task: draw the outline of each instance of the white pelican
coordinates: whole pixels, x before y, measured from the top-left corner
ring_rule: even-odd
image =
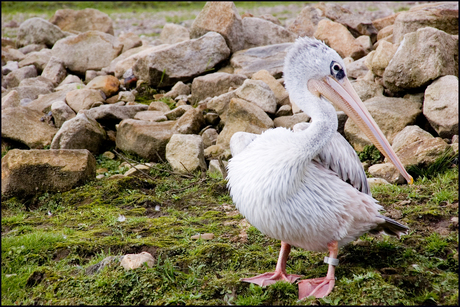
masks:
[[[282,128],[269,129],[260,135],[241,132],[235,133],[230,143],[233,156],[228,165],[228,185],[232,199],[240,212],[249,222],[263,233],[273,238],[281,240],[281,249],[275,271],[242,280],[264,286],[280,280],[295,282],[300,276],[286,274],[286,261],[292,245],[312,251],[330,251],[324,262],[329,263],[327,277],[301,280],[299,284],[299,300],[308,296],[323,297],[331,292],[335,282],[335,267],[338,263],[337,257],[338,249],[367,232],[376,233],[383,231],[389,234],[399,236],[407,233],[407,227],[379,214],[383,207],[371,196],[365,173],[355,151],[337,131],[338,124],[336,111],[330,102],[334,103],[353,119],[382,153],[390,159],[410,185],[414,181],[406,171],[384,136],[347,79],[343,60],[336,52],[317,39],[298,38],[286,56],[284,67],[285,84],[291,100],[311,117],[311,123],[297,124],[293,130]]]

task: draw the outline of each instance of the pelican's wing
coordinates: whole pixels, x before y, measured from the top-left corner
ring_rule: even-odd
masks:
[[[327,146],[326,145],[315,159],[316,161],[325,167],[335,172],[343,181],[347,182],[361,192],[371,195],[370,189],[368,184],[366,175],[359,158],[352,146],[348,142],[340,133],[336,132]],[[295,125],[293,128],[294,132],[307,129],[309,124],[310,123],[301,123]]]
[[[233,157],[240,153],[242,151],[254,140],[261,135],[257,134],[256,134],[244,132],[235,132],[231,138],[230,143],[230,149]]]

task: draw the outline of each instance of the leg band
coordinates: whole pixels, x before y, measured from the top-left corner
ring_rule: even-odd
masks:
[[[339,262],[339,260],[334,258],[325,257],[324,260],[325,263],[335,266],[337,266]]]

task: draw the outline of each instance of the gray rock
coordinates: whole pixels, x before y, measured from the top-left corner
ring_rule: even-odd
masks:
[[[262,46],[285,43],[294,42],[296,35],[292,32],[288,30],[281,26],[275,24],[271,22],[260,18],[251,17],[247,17],[242,20],[244,35],[244,49],[247,49],[255,47]]]
[[[88,267],[87,267],[85,271],[86,275],[93,275],[100,272],[101,271],[106,267],[110,265],[115,263],[119,263],[123,258],[125,256],[110,256],[105,258],[101,261],[95,264]]]
[[[289,116],[281,116],[274,119],[274,126],[277,127],[283,127],[291,129],[293,129],[293,126],[297,124],[297,123],[306,122],[310,121],[310,116],[305,113],[299,113]]]
[[[51,93],[51,89],[50,91],[49,88],[40,86],[30,86],[24,85],[24,86],[12,88],[15,90],[19,93],[19,96],[21,100],[26,99],[34,100],[38,98],[38,97],[42,95],[46,95]]]
[[[151,121],[156,122],[160,122],[168,120],[164,113],[160,111],[139,111],[134,117],[134,119]]]
[[[63,63],[60,59],[55,57],[51,57],[48,62],[46,66],[45,66],[41,75],[41,76],[46,78],[52,81],[54,85],[57,85],[64,81],[66,77],[67,72]]]
[[[182,81],[179,81],[172,87],[170,91],[164,94],[164,97],[169,97],[173,99],[175,99],[179,96],[184,95],[189,95],[191,92],[191,86],[189,85],[184,84]]]
[[[383,92],[384,90],[383,86],[380,85],[372,81],[365,80],[361,79],[358,80],[351,83],[356,92],[362,101],[365,101],[371,98],[378,96],[383,96]]]
[[[347,76],[356,79],[360,77],[364,77],[369,70],[365,64],[364,65],[365,60],[369,55],[366,56],[350,63],[346,62],[345,63],[346,68]]]
[[[273,92],[268,85],[264,82],[259,80],[255,80],[247,79],[235,92],[238,97],[245,100],[255,104],[261,108],[264,111],[271,114],[275,114],[277,105],[275,96]]]
[[[96,172],[96,161],[92,154],[86,150],[27,150],[11,149],[2,159],[2,179],[1,184],[3,196],[18,196],[22,197],[36,195],[37,192],[63,192],[83,184],[88,180],[94,180]]]
[[[74,83],[69,85],[66,85],[60,89],[56,88],[54,92],[41,96],[37,98],[27,105],[27,108],[41,112],[46,113],[50,111],[52,103],[57,100],[65,100],[66,94],[70,91],[74,90],[76,86],[81,86],[80,84]]]
[[[162,87],[171,86],[180,81],[186,82],[199,75],[212,69],[217,64],[226,59],[230,55],[230,50],[227,46],[223,37],[219,34],[215,32],[209,32],[199,38],[167,46],[160,49],[156,49],[152,52],[139,57],[133,68],[133,73],[140,79],[145,81],[154,87]]]
[[[68,105],[77,113],[81,110],[87,110],[97,106],[101,106],[103,104],[104,100],[99,90],[92,89],[88,89],[84,88],[79,90],[73,90],[68,92],[65,99]]]
[[[23,67],[13,71],[6,75],[2,81],[2,86],[8,88],[13,88],[18,86],[23,79],[36,77],[37,75],[37,69],[32,65],[28,65],[30,66]]]
[[[215,145],[217,140],[218,134],[216,130],[217,129],[210,128],[208,129],[206,129],[202,134],[202,136],[204,148],[206,148],[210,146]]]
[[[190,100],[192,104],[203,100],[208,97],[212,98],[228,92],[230,87],[236,88],[242,85],[247,78],[246,76],[239,74],[231,74],[220,72],[209,74],[195,78],[192,83],[191,90],[192,94]]]
[[[38,52],[32,52],[26,55],[24,59],[19,62],[18,64],[20,68],[26,66],[33,65],[36,67],[38,74],[41,74],[51,57],[52,53],[51,49],[50,49],[45,48]]]
[[[18,63],[17,61],[8,61],[6,65],[2,66],[2,75],[6,75],[13,71],[18,69],[19,68]]]
[[[166,159],[174,170],[180,172],[192,172],[198,169],[202,171],[206,171],[206,164],[204,158],[204,149],[202,136],[196,135],[173,134],[166,147]]]
[[[213,160],[210,160],[208,170],[207,172],[209,173],[220,174],[221,177],[223,177],[222,169],[220,167],[219,161],[215,159],[211,159]],[[225,168],[228,164],[228,161],[222,161]]]
[[[33,87],[42,88],[48,90],[46,91],[50,92],[54,89],[54,85],[53,82],[46,78],[42,76],[38,76],[36,77],[23,79],[20,83],[18,87],[28,87],[26,86]]]
[[[181,105],[168,112],[164,113],[164,114],[168,120],[175,120],[182,116],[184,114],[189,110],[193,108],[192,106],[188,105]]]
[[[184,26],[178,25],[171,23],[166,23],[163,28],[160,34],[160,38],[163,43],[168,44],[174,44],[180,42],[187,41],[185,40],[190,40],[190,31],[186,28]]]
[[[42,43],[43,44],[30,44],[18,49],[20,51],[25,55],[32,52],[36,52],[48,47],[46,45]]]
[[[35,17],[25,20],[20,26],[18,32],[16,41],[16,45],[19,47],[25,46],[31,44],[45,44],[50,48],[59,40],[67,36],[60,28],[45,20],[41,18]]]
[[[193,108],[186,111],[177,121],[173,128],[176,133],[183,134],[197,134],[201,129],[205,123],[202,111],[200,108]]]
[[[128,105],[124,106],[116,105],[104,105],[94,108],[87,110],[86,113],[93,118],[103,126],[109,129],[115,129],[115,125],[119,123],[125,119],[132,119],[139,112],[147,110],[148,106],[140,104],[136,105]]]
[[[8,94],[3,97],[2,96],[1,104],[1,108],[2,110],[6,108],[14,107],[18,107],[20,104],[20,98],[19,93],[15,90],[11,90]]]
[[[252,75],[251,79],[254,80],[259,80],[265,82],[270,88],[273,92],[275,96],[277,105],[283,106],[284,105],[288,105],[290,104],[289,95],[283,85],[276,79],[266,70],[261,70]]]
[[[95,9],[87,8],[88,9],[79,10],[65,9],[57,10],[54,15],[50,18],[50,22],[58,27],[64,31],[72,31],[85,32],[93,30],[99,31],[110,34],[110,35],[114,35],[113,26],[113,22],[111,18],[105,13],[99,11]]]
[[[118,37],[118,41],[123,45],[122,53],[123,53],[131,49],[142,46],[142,42],[138,35],[132,32],[127,32],[129,33],[124,33],[119,35]]]
[[[57,128],[60,128],[63,124],[64,122],[73,118],[77,115],[76,114],[67,104],[64,100],[57,100],[51,104],[51,111],[54,119],[54,123]]]
[[[152,101],[148,107],[148,110],[151,111],[160,111],[164,113],[171,111],[170,107],[165,103],[161,101]]]

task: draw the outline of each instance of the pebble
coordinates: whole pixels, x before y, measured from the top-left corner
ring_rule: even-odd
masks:
[[[214,234],[212,233],[203,233],[205,234],[200,234],[192,236],[191,239],[196,240],[201,238],[203,240],[212,240],[214,238]]]

